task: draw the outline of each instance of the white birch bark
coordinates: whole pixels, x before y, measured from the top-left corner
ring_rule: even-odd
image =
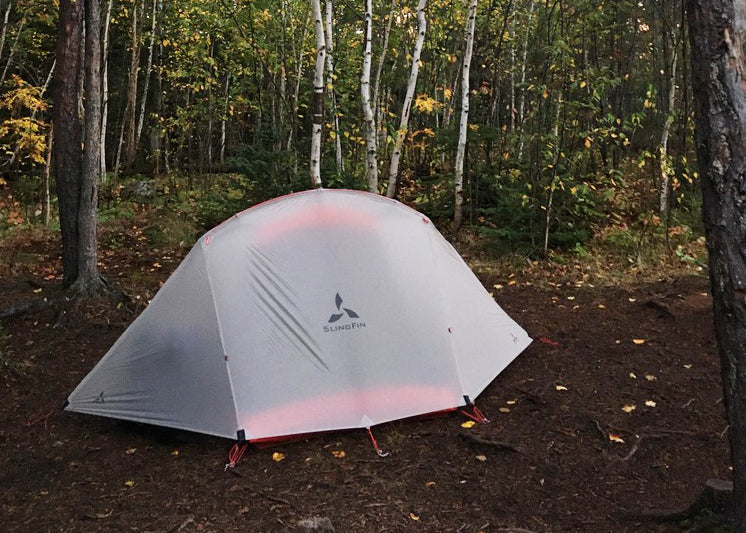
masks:
[[[468,125],[470,84],[469,77],[473,48],[477,0],[470,0],[465,32],[465,49],[462,70],[461,91],[462,99],[458,141],[454,175],[454,208],[453,231],[458,231],[462,224],[463,212],[463,177]]]
[[[148,53],[147,65],[145,71],[145,77],[143,85],[143,90],[139,113],[134,145],[138,147],[143,127],[150,80],[152,68],[154,47],[156,36],[156,24],[158,9],[157,0],[153,0],[151,22],[151,32]]]
[[[9,14],[10,14],[13,2],[11,0],[8,4],[4,17],[3,24],[2,32],[0,34],[0,58],[2,54],[6,40],[7,35],[7,31],[9,19]]]
[[[374,117],[377,113],[379,103],[379,91],[383,67],[387,53],[388,46],[390,35],[396,0],[392,0],[384,35],[381,55],[378,62],[374,81],[372,103]]]
[[[321,9],[320,0],[311,0],[316,36],[316,63],[314,77],[313,112],[310,164],[310,170],[312,186],[321,187],[320,163],[321,159],[321,140],[323,125],[324,70],[326,59],[326,46],[325,33]]]
[[[398,178],[398,170],[403,141],[407,133],[410,113],[418,76],[421,52],[423,46],[427,28],[427,22],[425,16],[425,9],[427,0],[419,0],[417,8],[418,29],[417,37],[412,56],[412,65],[408,82],[405,98],[402,109],[399,128],[397,132],[389,169],[389,180],[387,190],[387,196],[393,199],[396,193]]]
[[[667,115],[663,126],[659,148],[660,168],[661,180],[659,210],[661,217],[666,217],[669,207],[671,165],[668,156],[667,149],[671,126],[673,125],[675,114],[676,77],[678,58],[678,42],[674,35],[671,40],[673,46],[671,63],[669,75],[669,86],[667,98]]]
[[[335,158],[337,170],[340,173],[344,171],[344,164],[340,134],[338,110],[336,96],[336,92],[334,88],[334,70],[333,55],[334,51],[333,40],[333,4],[332,0],[326,0],[325,7],[325,20],[327,72],[327,89],[330,93],[333,117],[333,128],[335,144]]]
[[[365,7],[365,41],[363,67],[360,86],[365,125],[366,145],[366,173],[368,180],[369,192],[378,193],[378,178],[375,116],[371,105],[370,84],[370,78],[372,59],[372,0],[366,0]]]
[[[227,133],[227,119],[229,112],[229,93],[231,76],[229,72],[226,77],[224,96],[223,112],[221,120],[221,128],[219,154],[219,162],[221,167],[224,167],[225,163],[225,153]]]
[[[2,73],[0,76],[0,86],[4,82],[9,68],[12,63],[15,53],[26,21],[26,17],[22,18],[13,44],[7,61]]]
[[[109,33],[113,0],[108,0],[103,28],[102,43],[102,71],[101,76],[102,118],[100,145],[100,176],[102,183],[106,183],[107,179],[106,170],[106,136],[108,120],[108,102],[109,98],[108,89],[108,63],[109,41]]]
[[[535,3],[533,0],[530,4],[529,14],[526,26],[526,32],[524,37],[521,64],[520,90],[517,114],[518,116],[519,136],[518,159],[521,160],[523,155],[524,139],[523,134],[524,130],[523,125],[524,120],[525,98],[525,87],[527,63],[527,58],[530,22],[535,9]]]

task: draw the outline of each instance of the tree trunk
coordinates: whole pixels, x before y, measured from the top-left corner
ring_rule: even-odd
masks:
[[[156,25],[158,10],[157,0],[153,0],[151,22],[151,32],[148,50],[148,57],[145,70],[145,75],[136,132],[134,143],[136,149],[139,144],[144,124],[146,106],[153,63],[154,47],[156,39]]]
[[[141,37],[144,6],[144,0],[139,3],[140,16],[138,18],[138,5],[136,1],[133,8],[131,31],[132,42],[125,108],[122,118],[121,127],[114,173],[116,178],[121,166],[128,169],[134,161],[135,153],[135,138],[136,104],[140,53],[141,49]]]
[[[12,1],[9,1],[8,5],[6,9],[4,17],[2,30],[0,33],[0,58],[2,55],[7,35],[7,31],[9,23],[9,17],[13,3]]]
[[[42,215],[43,222],[45,226],[49,226],[51,211],[50,179],[52,158],[52,144],[54,133],[54,123],[51,123],[47,141],[45,165],[43,179],[43,192]]]
[[[85,0],[85,97],[84,145],[82,171],[80,178],[80,194],[77,218],[79,238],[78,251],[78,275],[73,288],[74,292],[80,295],[96,294],[101,283],[97,262],[97,224],[98,188],[100,168],[101,104],[101,39],[100,0]]]
[[[418,29],[417,38],[413,52],[412,59],[412,65],[405,98],[402,109],[399,128],[397,133],[389,169],[389,180],[387,190],[387,197],[394,198],[398,187],[398,170],[403,141],[407,134],[410,112],[418,77],[421,53],[427,29],[427,24],[425,16],[425,9],[427,0],[420,0],[417,7]]]
[[[666,218],[669,208],[670,182],[670,177],[672,170],[668,155],[668,141],[671,127],[674,121],[675,115],[676,78],[678,59],[678,44],[675,32],[675,29],[671,29],[672,56],[669,68],[669,83],[667,99],[666,119],[663,126],[659,148],[660,170],[661,177],[659,211],[662,219]],[[663,38],[668,40],[668,35],[664,32]]]
[[[56,50],[56,66],[53,79],[53,122],[55,126],[53,145],[53,156],[62,240],[62,263],[65,286],[71,285],[78,276],[78,243],[79,239],[77,219],[80,192],[79,183],[82,168],[81,149],[81,124],[78,112],[78,97],[80,70],[80,56],[79,51],[81,46],[83,3],[75,0],[59,0],[59,20]]]
[[[688,0],[688,22],[691,47],[692,81],[695,103],[697,152],[703,192],[703,211],[709,254],[711,286],[715,313],[716,333],[719,346],[726,409],[729,422],[729,435],[733,470],[735,531],[746,531],[746,253],[744,245],[746,238],[746,143],[746,58],[743,51],[746,40],[746,3],[742,0]]]
[[[310,167],[311,183],[313,187],[321,187],[320,163],[321,159],[321,140],[323,125],[324,97],[324,70],[326,58],[326,50],[325,33],[321,9],[320,0],[311,0],[316,36],[316,63],[314,77],[314,90],[312,107],[313,111]]]
[[[363,67],[360,86],[365,125],[366,145],[366,172],[369,191],[374,193],[378,193],[378,178],[375,116],[371,105],[370,84],[370,76],[372,60],[372,0],[366,0],[365,7],[365,41]]]
[[[26,18],[22,18],[13,44],[7,61],[5,66],[0,77],[0,86],[4,83],[9,68],[12,63],[25,24]]]
[[[335,148],[335,158],[337,170],[341,174],[344,170],[344,165],[339,124],[339,117],[334,80],[333,47],[333,5],[332,0],[326,0],[325,7],[325,21],[326,43],[327,52],[326,56],[327,60],[327,88],[330,92],[332,107]]]
[[[108,62],[109,40],[109,33],[113,0],[108,0],[103,28],[102,47],[102,56],[101,60],[102,64],[101,77],[102,84],[101,91],[102,108],[101,113],[100,155],[100,175],[102,184],[106,182],[106,137],[108,117],[108,101],[109,97],[108,90]]]
[[[455,193],[454,216],[452,228],[456,233],[461,227],[463,215],[463,180],[464,162],[467,138],[469,107],[469,98],[470,86],[469,79],[474,37],[477,0],[470,0],[469,8],[467,17],[465,37],[465,49],[463,61],[461,86],[462,100],[459,134],[454,175],[454,189]]]

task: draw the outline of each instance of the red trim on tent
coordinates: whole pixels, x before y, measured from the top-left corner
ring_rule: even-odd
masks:
[[[269,437],[249,438],[251,442],[261,442],[282,440],[308,434],[348,428],[365,427],[376,424],[378,420],[392,420],[441,412],[463,404],[460,392],[447,387],[403,385],[398,387],[383,387],[375,389],[342,392],[291,402],[255,413],[248,413],[240,417],[241,428],[245,428],[247,435],[270,435]],[[361,413],[365,413],[371,420],[367,423],[361,420]],[[327,420],[342,428],[328,428]],[[320,431],[314,432],[313,427],[319,427]]]

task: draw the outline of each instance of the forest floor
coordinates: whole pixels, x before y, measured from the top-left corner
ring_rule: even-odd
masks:
[[[140,311],[188,250],[184,247],[153,247],[147,243],[148,223],[132,219],[110,224],[101,237],[101,269],[134,297],[132,303],[121,305],[92,300],[61,314],[56,304],[1,324],[0,341],[0,526],[3,531],[136,531],[165,532],[230,531],[293,531],[301,518],[328,517],[338,532],[426,531],[481,532],[681,532],[681,526],[643,520],[637,513],[654,509],[681,509],[694,500],[708,478],[730,478],[727,438],[707,279],[702,273],[643,282],[598,281],[579,264],[555,275],[536,268],[514,274],[480,260],[479,277],[497,301],[535,340],[476,400],[491,422],[463,428],[468,418],[458,413],[375,426],[374,435],[389,457],[377,457],[364,430],[324,434],[264,448],[250,447],[234,470],[223,470],[232,441],[59,411],[65,399]],[[0,291],[3,308],[34,298],[58,296],[60,281],[59,242],[50,233],[27,230],[0,241]]]

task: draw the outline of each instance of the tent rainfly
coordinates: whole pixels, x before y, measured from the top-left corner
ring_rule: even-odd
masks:
[[[425,216],[393,200],[364,192],[319,189],[277,198],[242,212],[202,236],[152,301],[69,396],[67,410],[194,431],[243,441],[350,428],[363,428],[398,419],[463,406],[478,395],[532,340],[493,300],[462,259]]]

